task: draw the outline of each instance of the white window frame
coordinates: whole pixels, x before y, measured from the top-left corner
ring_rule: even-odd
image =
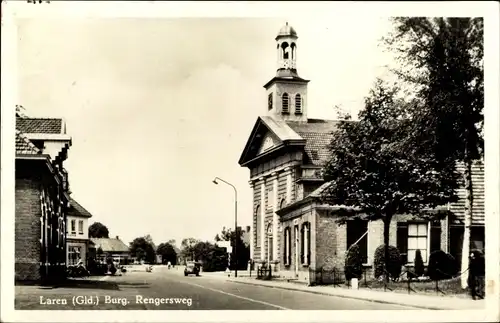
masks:
[[[417,249],[420,249],[423,254],[422,255],[422,259],[424,263],[428,263],[430,244],[430,223],[428,222],[425,223],[421,222],[409,222],[408,225],[407,250],[407,264],[414,264],[415,254]],[[416,248],[410,248],[410,242],[412,239],[416,239]],[[417,240],[425,238],[424,247],[421,247]],[[416,234],[411,234],[411,228],[416,228]]]
[[[84,222],[83,220],[79,220],[78,223],[78,233],[81,235],[85,234],[84,233],[84,228],[83,230]]]
[[[69,246],[68,249],[68,265],[76,265],[81,258],[81,252],[82,248],[79,246]],[[76,257],[73,257],[73,255],[76,255]]]

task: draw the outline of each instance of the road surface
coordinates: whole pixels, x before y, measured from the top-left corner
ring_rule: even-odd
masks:
[[[332,296],[314,294],[306,292],[286,290],[238,283],[208,275],[184,277],[181,270],[156,269],[152,272],[129,272],[120,277],[109,277],[98,283],[48,289],[31,286],[27,287],[23,286],[16,287],[16,309],[99,310],[113,309],[118,310],[226,310],[384,310],[417,309],[411,307],[358,300]],[[100,304],[95,304],[98,298]]]

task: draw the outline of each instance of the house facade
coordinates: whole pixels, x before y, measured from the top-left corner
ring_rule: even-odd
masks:
[[[66,231],[67,248],[66,261],[67,265],[76,265],[81,260],[86,266],[88,258],[88,250],[90,241],[88,235],[88,221],[93,215],[71,197],[70,199],[67,217],[67,233]]]
[[[90,253],[95,256],[96,260],[105,264],[107,257],[111,257],[114,262],[122,264],[128,264],[130,257],[130,251],[128,246],[117,236],[114,238],[90,238]]]
[[[66,134],[64,121],[60,119],[47,119],[16,117],[15,196],[15,280],[48,281],[64,277],[66,266],[66,237],[67,213],[69,206],[69,196],[68,175],[62,164],[67,157],[67,152],[71,145],[71,138]]]
[[[333,138],[333,133],[339,121],[308,118],[308,95],[307,90],[309,81],[300,77],[297,68],[298,37],[295,30],[287,24],[280,29],[276,38],[277,60],[277,74],[264,85],[267,98],[267,114],[258,117],[240,157],[239,164],[250,170],[250,185],[253,190],[253,218],[251,240],[251,257],[256,264],[269,264],[277,275],[288,278],[309,281],[315,278],[309,274],[311,269],[343,269],[346,250],[354,243],[359,244],[366,268],[372,268],[375,249],[383,243],[383,222],[351,221],[344,225],[338,225],[332,212],[336,206],[322,204],[320,200],[321,193],[326,184],[322,176],[322,168],[329,155],[327,146]],[[464,190],[459,190],[460,199],[456,204],[446,206],[456,215],[440,221],[422,222],[410,215],[397,215],[391,224],[390,244],[398,247],[402,255],[411,265],[416,249],[421,249],[425,263],[431,251],[439,249],[449,252],[459,260],[463,233]],[[482,163],[477,162],[473,168],[473,188],[475,192],[472,239],[476,248],[484,248],[484,171]]]

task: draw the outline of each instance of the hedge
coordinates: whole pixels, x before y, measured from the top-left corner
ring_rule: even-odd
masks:
[[[388,245],[388,255],[389,257],[387,265],[387,270],[389,277],[394,280],[400,276],[402,263],[401,260],[401,256],[398,249],[394,246]],[[385,251],[385,245],[381,245],[375,250],[374,261],[374,276],[378,279],[384,275]]]

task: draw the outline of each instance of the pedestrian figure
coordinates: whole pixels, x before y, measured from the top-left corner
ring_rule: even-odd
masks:
[[[480,278],[480,276],[484,276],[484,258],[480,255],[478,251],[474,251],[470,253],[469,262],[469,270],[468,283],[471,294],[472,299],[475,300],[476,298],[483,299],[482,293],[479,293],[479,288],[478,281]]]

